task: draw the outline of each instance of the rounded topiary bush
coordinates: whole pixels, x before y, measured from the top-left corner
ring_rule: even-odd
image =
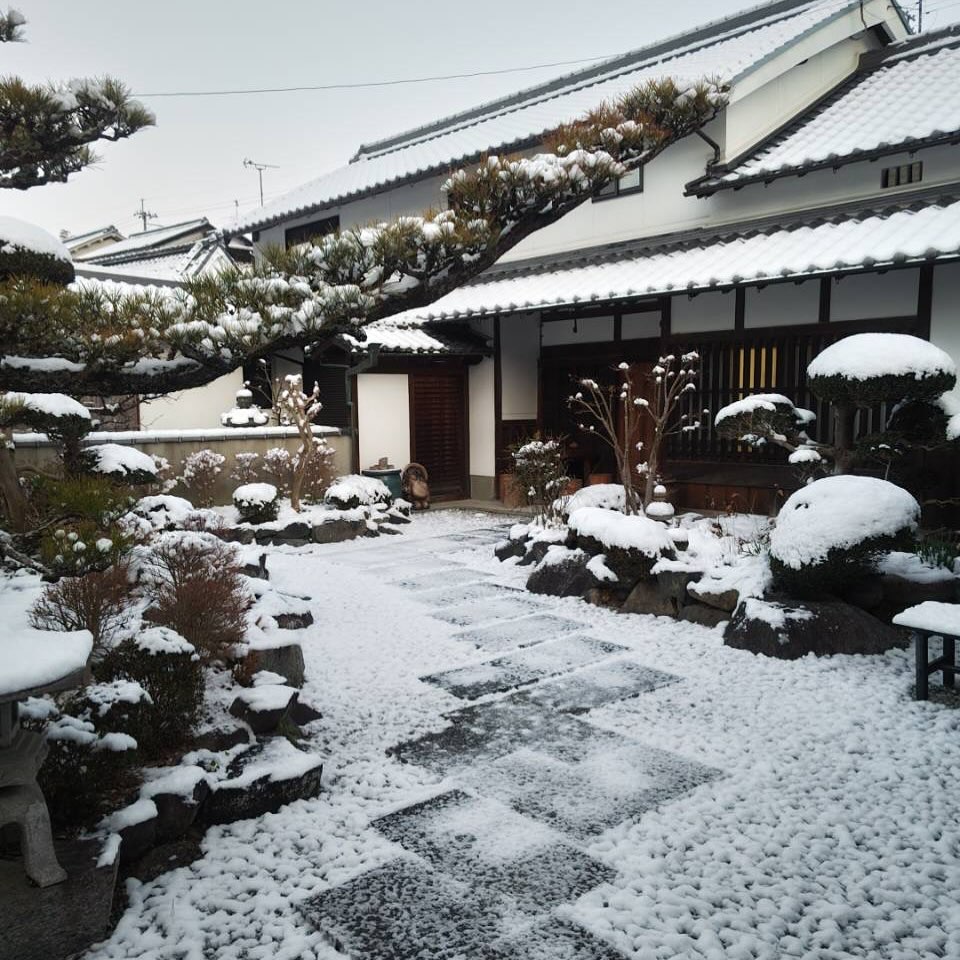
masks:
[[[2,216],[0,220],[0,281],[20,277],[65,285],[74,281],[75,273],[70,254],[64,245],[51,234],[36,225],[12,217]]]
[[[803,597],[837,594],[869,573],[877,555],[882,552],[909,547],[920,518],[920,506],[909,492],[887,481],[869,477],[842,475],[819,479],[791,495],[783,505],[770,538],[770,560],[775,586],[792,596]]]
[[[324,495],[324,502],[337,509],[352,509],[360,506],[389,505],[393,499],[389,489],[380,479],[359,475],[349,475],[338,478],[329,486]]]
[[[256,482],[242,485],[234,490],[232,497],[233,503],[239,514],[241,521],[256,524],[260,524],[276,520],[279,514],[280,501],[279,492],[276,486],[263,482]]]
[[[849,336],[827,347],[808,365],[808,386],[817,397],[830,402],[863,405],[886,401],[934,399],[953,388],[957,377],[956,365],[949,354],[926,340],[905,334],[885,333],[865,333]]]

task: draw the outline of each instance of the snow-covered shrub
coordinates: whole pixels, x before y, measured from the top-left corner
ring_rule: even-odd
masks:
[[[244,639],[247,612],[253,600],[243,580],[234,548],[210,534],[194,533],[167,533],[160,536],[150,548],[145,561],[145,591],[151,604],[145,615],[150,621],[170,628],[194,646],[204,660],[220,659],[228,655],[230,648]]]
[[[91,471],[131,485],[140,485],[158,482],[157,465],[153,457],[133,447],[112,443],[106,443],[87,447],[83,453],[89,458]]]
[[[554,509],[565,519],[575,511],[586,507],[599,508],[623,512],[625,503],[625,494],[623,484],[591,484],[576,491],[568,497],[559,498],[554,504]]]
[[[263,458],[263,468],[264,472],[284,495],[288,495],[295,467],[295,457],[290,451],[282,447],[274,447],[267,450]]]
[[[561,440],[535,438],[514,444],[510,450],[516,485],[526,504],[535,506],[540,524],[545,525],[554,518],[554,503],[560,496],[568,479]]]
[[[642,515],[627,515],[597,507],[586,507],[574,511],[568,518],[568,528],[577,545],[593,555],[605,554],[607,565],[617,576],[622,584],[628,586],[650,576],[652,568],[659,559],[674,557],[674,544],[663,524]]]
[[[259,475],[259,467],[260,455],[254,451],[237,452],[234,458],[234,463],[229,475],[230,478],[239,484],[247,484],[257,482]]]
[[[840,475],[819,479],[791,495],[783,505],[770,538],[770,562],[775,584],[791,595],[799,597],[840,592],[869,572],[881,551],[909,549],[920,518],[920,506],[909,492],[887,481],[870,477]]]
[[[38,629],[64,631],[88,630],[92,634],[94,642],[94,654],[110,643],[127,620],[130,597],[129,567],[122,561],[101,571],[95,570],[82,575],[65,577],[53,584],[47,586],[30,611],[30,624]]]
[[[137,729],[138,743],[144,756],[151,757],[187,742],[199,717],[203,703],[204,686],[202,665],[194,647],[175,631],[163,626],[143,627],[134,637],[124,640],[109,652],[97,670],[98,678],[107,681],[134,681],[147,692],[153,708],[143,714],[151,716],[151,722]]]
[[[378,504],[389,505],[392,501],[392,496],[387,486],[380,479],[356,475],[348,475],[336,479],[328,488],[324,496],[324,501],[331,506],[340,509],[351,509],[360,506],[372,506]]]
[[[177,480],[172,466],[168,460],[161,456],[155,454],[151,456],[154,463],[154,471],[156,478],[155,482],[151,490],[159,494],[166,494],[176,486]]]
[[[212,496],[217,477],[220,473],[226,460],[224,456],[210,449],[206,448],[188,455],[182,463],[183,470],[180,480],[194,495],[196,506],[210,506],[212,502]]]
[[[233,503],[239,514],[241,521],[256,524],[266,523],[277,519],[280,503],[278,490],[273,484],[262,483],[249,483],[236,488],[232,496]]]

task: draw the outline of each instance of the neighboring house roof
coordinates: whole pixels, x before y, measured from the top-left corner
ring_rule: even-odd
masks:
[[[76,254],[79,249],[94,244],[100,244],[112,241],[121,241],[126,239],[114,225],[109,225],[81,234],[61,237],[63,243],[72,254]]]
[[[780,218],[615,245],[529,261],[497,265],[469,285],[461,287],[422,310],[395,318],[395,322],[432,321],[641,298],[654,295],[724,289],[737,285],[861,271],[914,262],[960,258],[960,186],[953,195],[940,196],[919,192],[887,206],[859,207],[851,204]]]
[[[366,352],[371,346],[378,346],[382,354],[434,354],[472,356],[484,356],[490,353],[490,346],[485,339],[465,325],[445,323],[441,325],[421,324],[398,322],[390,318],[365,327],[366,340],[362,342],[350,336],[345,336],[341,339],[352,353]]]
[[[119,283],[137,285],[177,286],[187,280],[206,274],[214,273],[235,265],[221,237],[214,232],[205,238],[190,244],[166,248],[156,254],[148,250],[102,260],[75,263],[77,277],[97,280],[112,280]]]
[[[910,38],[864,56],[856,73],[820,102],[751,152],[688,184],[687,193],[704,196],[725,188],[738,188],[750,182],[768,182],[779,177],[804,173],[820,167],[837,167],[843,164],[942,143],[956,143],[960,138],[960,26],[956,25]]]
[[[243,216],[228,229],[230,233],[257,230],[419,178],[442,173],[486,152],[519,150],[540,143],[546,133],[646,81],[669,76],[690,84],[708,77],[728,84],[740,79],[817,28],[859,6],[857,0],[779,0],[712,23],[577,72],[388,139],[362,147],[349,164],[320,177]]]
[[[74,257],[75,261],[103,263],[107,263],[130,254],[140,254],[148,250],[156,250],[173,245],[183,245],[183,238],[198,233],[205,234],[213,232],[214,228],[206,218],[199,218],[164,227],[159,227],[135,234],[119,242],[86,254],[80,254]]]

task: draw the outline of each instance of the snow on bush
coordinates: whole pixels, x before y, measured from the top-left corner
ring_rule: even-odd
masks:
[[[3,395],[2,400],[4,405],[19,406],[29,413],[53,418],[74,417],[87,421],[91,420],[91,415],[88,409],[82,403],[64,394],[54,393],[47,394],[39,393],[8,392]]]
[[[392,500],[392,496],[387,486],[379,479],[357,475],[347,475],[337,479],[328,488],[324,497],[325,502],[340,509],[349,509],[361,506],[371,506],[377,504],[389,504]]]
[[[259,482],[245,484],[235,489],[231,498],[243,522],[262,523],[277,519],[279,508],[279,492],[273,484]]]
[[[562,443],[555,439],[532,439],[516,445],[511,450],[515,482],[526,504],[536,506],[539,523],[545,524],[553,518],[555,502],[568,480]]]
[[[212,502],[212,494],[216,479],[222,469],[226,459],[223,455],[217,453],[209,448],[205,448],[188,455],[183,462],[183,472],[180,479],[184,485],[196,493],[198,504],[202,506],[209,506]]]
[[[93,472],[104,474],[135,484],[155,482],[158,478],[158,467],[153,457],[135,448],[114,443],[106,443],[89,447],[84,451],[91,457],[91,468]]]
[[[248,484],[257,481],[258,467],[260,457],[258,453],[249,451],[235,453],[233,467],[229,474],[230,478],[240,484]]]
[[[52,235],[37,225],[9,216],[0,216],[0,252],[6,253],[13,249],[24,250],[48,256],[70,263],[73,259],[65,245]]]
[[[802,593],[835,589],[851,582],[864,574],[879,551],[904,545],[916,529],[920,518],[920,506],[910,493],[890,482],[870,477],[839,475],[817,480],[791,495],[783,505],[770,539],[770,555],[775,581],[790,591]]]
[[[579,508],[570,515],[568,523],[569,529],[578,536],[592,538],[607,548],[616,548],[638,552],[648,557],[658,557],[672,552],[673,544],[664,525],[644,516],[628,516],[606,509],[595,507]]]
[[[956,376],[957,370],[955,362],[945,351],[926,340],[911,335],[892,333],[862,333],[848,336],[827,347],[807,366],[808,377],[841,377],[851,380],[863,380],[887,376],[910,376],[918,381],[944,374]]]
[[[556,510],[563,515],[568,516],[577,510],[588,507],[623,512],[625,503],[625,494],[623,484],[596,484],[584,487],[569,496],[558,499],[554,505]]]

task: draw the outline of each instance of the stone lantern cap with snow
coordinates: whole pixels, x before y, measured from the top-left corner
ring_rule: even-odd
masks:
[[[269,413],[253,404],[253,394],[246,385],[236,392],[235,399],[235,405],[232,409],[221,415],[221,422],[224,427],[254,427],[267,425],[269,421]]]

